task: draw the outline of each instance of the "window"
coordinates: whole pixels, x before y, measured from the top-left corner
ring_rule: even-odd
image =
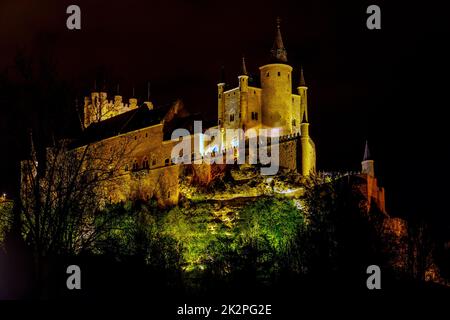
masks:
[[[146,132],[145,137],[148,137],[148,133],[147,134]]]
[[[125,166],[125,171],[129,171],[129,167],[127,163]]]
[[[282,75],[280,74],[282,73],[278,72],[278,76]]]
[[[169,164],[169,159],[165,159],[165,166],[168,166]]]
[[[155,166],[156,164],[156,159],[153,159],[152,162],[152,166]]]
[[[136,139],[134,140],[137,140],[137,136],[133,137]]]
[[[135,159],[133,162],[132,169],[133,171],[137,171],[139,168],[138,167],[138,163]]]
[[[296,126],[296,119],[293,119],[292,121],[292,125],[295,126]]]
[[[234,120],[234,114],[231,114],[230,117],[230,122],[233,122]]]
[[[171,196],[170,191],[168,191],[167,196],[167,198],[170,198],[170,194]]]
[[[222,95],[219,93],[218,96],[219,100],[220,99]]]
[[[267,72],[266,75],[266,77],[269,77],[269,72]]]
[[[251,112],[251,119],[254,120],[255,118],[255,113],[253,112]]]
[[[241,111],[239,114],[239,118],[241,118]]]
[[[259,113],[255,112],[255,120],[258,120],[258,114]]]
[[[143,166],[142,164],[143,169],[149,169],[149,163],[147,157],[145,157],[143,161]]]

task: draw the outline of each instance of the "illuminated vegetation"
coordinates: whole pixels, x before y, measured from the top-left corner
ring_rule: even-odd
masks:
[[[0,247],[2,246],[6,233],[11,230],[10,229],[12,225],[13,215],[13,202],[4,200],[4,201],[0,199]]]

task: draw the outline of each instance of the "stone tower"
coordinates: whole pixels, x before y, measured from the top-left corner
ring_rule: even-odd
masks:
[[[218,88],[218,97],[217,95],[218,103],[218,124],[219,128],[222,128],[224,124],[225,101],[224,90],[225,92],[225,82],[224,67],[222,67],[221,70],[221,75],[220,82],[217,84]]]
[[[241,128],[245,131],[247,127],[248,117],[248,90],[249,92],[248,83],[248,79],[249,79],[245,62],[245,58],[243,56],[242,61],[242,65],[240,75],[238,76],[239,84],[239,92],[240,96],[239,103],[239,109],[241,112],[240,120],[241,122]]]
[[[373,177],[375,176],[374,171],[374,162],[371,158],[371,157],[368,145],[368,141],[366,139],[365,149],[364,153],[363,160],[361,163],[362,167],[362,172],[363,174],[367,174],[368,176]]]
[[[315,173],[315,167],[316,159],[315,150],[315,146],[312,140],[309,135],[309,124],[306,118],[306,113],[304,111],[302,121],[300,125],[301,131],[300,141],[301,149],[301,174],[305,177],[311,174]]]
[[[279,128],[281,135],[292,134],[292,117],[293,113],[292,96],[292,80],[291,74],[293,68],[287,64],[287,53],[283,43],[280,27],[280,22],[278,18],[276,34],[274,45],[271,51],[271,60],[269,64],[260,67],[260,74],[262,94],[261,99],[261,104],[262,122],[266,127]]]

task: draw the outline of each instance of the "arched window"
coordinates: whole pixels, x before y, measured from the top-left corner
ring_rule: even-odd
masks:
[[[132,169],[133,171],[137,171],[139,168],[138,167],[138,163],[135,159],[133,162]]]
[[[147,157],[144,157],[143,162],[143,166],[142,164],[143,169],[149,169],[149,162]]]
[[[156,164],[156,159],[153,159],[152,162],[152,166],[155,166]]]
[[[165,166],[168,166],[169,164],[169,159],[165,159]]]
[[[127,163],[125,166],[125,171],[129,171],[129,167]]]

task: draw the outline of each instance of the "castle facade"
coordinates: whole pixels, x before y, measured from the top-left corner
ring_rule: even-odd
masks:
[[[95,166],[91,171],[110,171],[111,178],[102,185],[103,201],[116,202],[132,199],[146,199],[155,198],[160,205],[172,205],[178,203],[179,193],[178,186],[185,164],[195,162],[191,165],[199,180],[207,182],[211,177],[211,165],[196,161],[211,153],[224,153],[237,148],[239,140],[235,137],[225,137],[227,129],[242,129],[244,134],[250,130],[271,129],[270,138],[277,137],[279,149],[279,168],[297,171],[304,176],[314,174],[316,166],[316,152],[314,143],[309,134],[307,89],[302,69],[299,70],[300,80],[293,94],[292,67],[288,63],[286,50],[283,43],[279,24],[278,24],[269,63],[260,67],[260,86],[250,84],[245,62],[242,58],[242,69],[238,77],[238,86],[227,91],[223,80],[218,83],[217,102],[218,117],[216,123],[203,123],[204,129],[217,129],[221,132],[220,140],[207,143],[200,137],[203,133],[193,133],[194,121],[201,120],[201,116],[189,114],[180,100],[167,107],[154,107],[150,100],[140,104],[134,96],[126,104],[120,94],[109,100],[106,92],[92,92],[90,96],[84,99],[83,133],[79,139],[68,144],[68,152],[75,155],[88,154],[92,159],[91,163]],[[190,154],[180,154],[186,163],[175,162],[172,151],[180,141],[171,139],[172,130],[183,128],[192,133],[188,138],[192,148]],[[53,153],[49,147],[48,154]]]

